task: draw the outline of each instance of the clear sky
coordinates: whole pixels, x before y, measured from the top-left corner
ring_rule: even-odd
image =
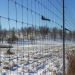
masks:
[[[66,0],[72,12],[74,17],[75,17],[75,9],[74,11],[75,7],[75,0]]]
[[[68,13],[66,14],[65,12],[65,17],[69,20],[68,21],[64,21],[68,24],[68,26],[66,25],[65,25],[67,29],[68,27],[69,26],[69,29],[72,30],[72,29],[75,30],[75,9],[74,11],[75,5],[75,0],[65,0],[65,11]],[[67,10],[68,8],[68,12]],[[67,16],[68,14],[68,18]],[[66,20],[66,19],[65,18],[65,20]]]
[[[14,27],[17,29],[23,27],[21,26],[25,27],[28,27],[34,25],[32,26],[36,25],[36,27],[43,26],[47,25],[47,26],[51,28],[52,27],[56,27],[61,28],[62,22],[62,0],[13,0],[9,0],[9,16],[8,13],[8,0],[0,0],[0,16],[7,18],[8,18],[8,15],[10,19],[13,19],[13,20],[10,20],[8,23],[8,19],[1,18],[0,22],[1,20],[2,29],[6,28],[7,29]],[[66,13],[68,13],[68,11],[66,11],[66,8],[70,11],[71,9],[72,14],[73,12],[73,17],[75,17],[75,13],[74,15],[75,11],[74,9],[75,5],[75,0],[66,0],[65,5],[66,6],[65,10]],[[42,14],[45,18],[52,20],[50,21],[43,21],[41,18]],[[17,17],[17,21],[20,21],[16,24],[16,22],[14,20],[16,20],[16,16]],[[71,29],[73,28],[71,27],[70,26],[71,26],[70,23],[66,22],[68,24]],[[15,5],[15,1],[19,4],[16,4],[16,7]],[[67,20],[69,20],[67,16],[65,16]],[[22,23],[19,23],[23,21],[24,22],[23,26]],[[66,2],[68,3],[69,7],[67,6]],[[20,5],[23,5],[23,9],[22,11],[22,6]],[[32,10],[33,12],[30,11]],[[28,23],[29,25],[26,24]],[[74,26],[73,23],[72,25]],[[66,26],[68,29],[67,25]],[[27,10],[28,7],[28,11]],[[36,15],[35,13],[36,11]],[[17,13],[17,15],[15,14]],[[38,3],[39,2],[41,3]],[[28,6],[27,5],[28,3]],[[70,9],[69,8],[70,6]],[[16,11],[17,9],[17,12]],[[74,21],[74,18],[73,19]]]

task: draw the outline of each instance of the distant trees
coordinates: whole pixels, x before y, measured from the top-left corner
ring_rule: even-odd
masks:
[[[55,41],[57,34],[57,28],[55,27],[52,29],[53,33],[54,41]]]
[[[0,39],[2,40],[2,44],[5,37],[6,39],[7,30],[5,28],[2,30],[0,25]]]
[[[34,44],[35,43],[35,38],[36,40],[42,38],[42,40],[46,39],[46,38],[48,39],[51,38],[51,39],[54,39],[54,41],[56,41],[56,38],[61,38],[62,39],[63,36],[62,29],[59,29],[57,27],[50,28],[46,26],[34,27],[34,26],[30,26],[30,27],[21,27],[20,29],[18,29],[18,31],[14,27],[11,29],[10,30],[2,29],[2,27],[0,27],[0,34],[1,36],[0,37],[1,40],[2,40],[2,44],[5,37],[6,38],[6,36],[9,36],[9,38],[8,38],[8,43],[15,43],[16,40],[18,40],[18,38],[20,38],[20,36],[24,39],[24,38],[27,38],[28,40],[30,40],[31,44]],[[70,40],[71,38],[73,38],[73,40],[75,40],[75,31],[71,32],[65,30],[65,39]],[[9,35],[10,35],[10,36]],[[48,36],[48,37],[47,37]]]
[[[31,44],[35,44],[35,37],[32,35],[30,35]]]
[[[4,27],[4,30],[2,30],[2,44],[5,37],[6,38],[7,31]]]
[[[1,31],[2,27],[0,24],[0,29]]]
[[[11,30],[11,37],[15,37],[15,29],[14,26]]]
[[[18,31],[18,33],[19,39],[21,35],[20,30],[19,28]]]
[[[16,43],[13,41],[18,40],[18,38],[15,34],[15,30],[14,26],[11,30],[11,35],[8,39],[8,43]]]
[[[24,29],[25,28],[21,27],[21,32],[23,36],[24,34]]]
[[[75,42],[75,31],[73,31],[73,39]]]
[[[2,29],[0,33],[1,35],[1,39],[3,44],[4,37],[4,33]]]
[[[69,33],[69,37],[72,38],[72,34],[74,33],[70,32]]]
[[[0,24],[0,42],[1,40],[1,35],[2,37],[1,33],[2,34],[1,30],[2,28]]]
[[[66,32],[67,41],[68,39],[70,41],[72,37],[72,32]]]
[[[32,29],[33,28],[29,27],[27,28],[26,29],[27,35],[31,34],[32,33]]]
[[[7,31],[5,27],[3,31],[4,37],[6,37],[7,33]]]
[[[32,26],[33,27],[28,27],[27,30],[27,35],[31,36],[29,38],[31,42],[31,44],[35,44],[35,38],[34,33],[35,35],[34,31],[34,27]]]
[[[49,28],[45,26],[44,27],[40,26],[42,27],[39,27],[39,30],[43,40],[44,38],[45,40],[45,37],[48,33],[49,32]]]
[[[24,38],[27,33],[27,30],[26,32],[27,28],[25,27],[21,27],[21,32]]]
[[[63,34],[62,33],[62,29],[59,29],[58,33],[59,33],[60,38],[62,39]]]
[[[33,34],[34,29],[33,25],[32,27],[27,27],[26,29],[27,35],[31,35],[32,32]]]

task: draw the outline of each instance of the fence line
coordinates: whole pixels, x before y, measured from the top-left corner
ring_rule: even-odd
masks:
[[[66,1],[62,0],[24,0],[7,0],[5,1],[1,0],[0,3],[1,6],[0,7],[3,7],[3,9],[0,8],[0,45],[0,65],[1,69],[0,74],[3,75],[5,74],[10,75],[14,75],[12,74],[19,75],[46,75],[59,74],[59,73],[64,75],[66,69],[66,65],[67,65],[65,60],[67,55],[67,50],[69,54],[74,48],[74,43],[73,41],[75,40],[74,38],[75,34],[74,25],[75,24],[74,17],[70,8],[67,2],[67,0]],[[62,8],[64,8],[63,11],[62,13]],[[64,3],[63,7],[62,4],[62,3]],[[63,14],[63,19],[62,17]],[[63,21],[63,25],[62,23]],[[62,59],[63,57],[63,60]],[[63,65],[62,63],[63,62]]]

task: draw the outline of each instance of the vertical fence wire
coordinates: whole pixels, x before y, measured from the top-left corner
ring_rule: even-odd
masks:
[[[8,19],[9,31],[10,31],[10,24],[9,13],[9,0],[8,1]],[[10,60],[10,54],[9,56],[9,63],[11,67]],[[9,39],[10,37],[10,32],[9,33]],[[10,72],[9,74],[11,75],[11,71]],[[10,47],[9,49],[10,52]],[[9,45],[10,46],[10,42]],[[11,68],[9,69],[11,70]]]
[[[63,75],[65,75],[65,31],[64,18],[64,0],[62,0],[62,10],[63,16],[62,14],[63,24]]]
[[[0,17],[0,37],[1,35],[1,15]],[[1,47],[0,49],[0,67],[1,65]],[[2,69],[0,68],[1,73],[0,74],[2,75]],[[0,40],[1,40],[1,39],[0,38]],[[1,43],[0,42],[0,44],[1,44]]]

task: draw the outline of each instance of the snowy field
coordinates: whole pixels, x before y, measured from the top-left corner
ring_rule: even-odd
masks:
[[[59,40],[53,41],[52,39],[51,41],[47,40],[43,41],[41,40],[37,40],[35,41],[35,45],[32,45],[30,41],[26,40],[25,39],[23,43],[23,41],[18,41],[17,44],[12,44],[13,48],[10,49],[11,52],[13,52],[13,54],[4,54],[7,52],[8,48],[0,48],[0,60],[1,58],[0,65],[0,75],[64,75],[62,74],[63,72],[63,53],[62,42],[61,40],[57,41]],[[65,44],[66,50],[65,48],[66,53],[74,49],[75,49],[74,47],[74,43],[73,46],[70,41],[70,44],[67,40],[66,42],[66,46]],[[0,45],[10,45],[5,42],[2,44]],[[67,65],[66,63],[66,67],[67,69]],[[67,61],[66,62],[67,64]]]

